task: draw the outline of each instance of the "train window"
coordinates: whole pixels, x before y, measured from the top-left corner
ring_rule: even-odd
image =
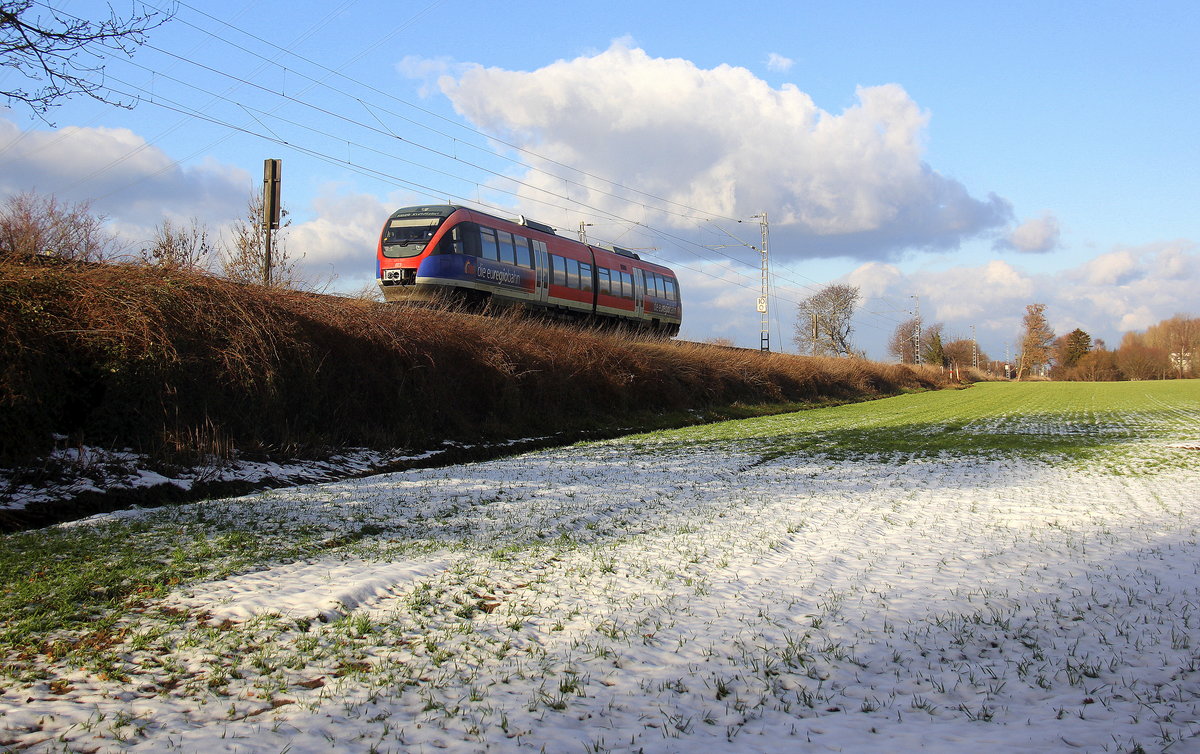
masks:
[[[551,262],[552,276],[552,282],[554,285],[567,286],[566,260],[560,256],[551,254],[549,257]]]
[[[612,295],[612,290],[610,272],[609,268],[597,267],[598,293],[602,295]]]
[[[464,230],[462,225],[457,225],[444,235],[440,243],[436,252],[438,254],[461,254],[465,253]]]
[[[579,277],[579,261],[572,259],[565,259],[567,281],[567,285],[572,288],[580,288]]]
[[[657,275],[654,273],[645,273],[646,291],[648,296],[656,297],[659,295],[657,287]]]
[[[666,288],[666,297],[671,300],[674,301],[678,300],[677,285],[675,279],[667,278],[664,280]]]
[[[516,259],[516,264],[526,268],[534,268],[531,256],[530,244],[530,240],[521,236],[513,235],[514,239]]]
[[[481,256],[486,259],[495,260],[499,260],[498,251],[498,244],[495,230],[491,228],[481,227],[480,231],[481,235]]]
[[[433,236],[443,218],[395,218],[389,220],[381,241],[384,256],[391,258],[400,258],[416,256],[424,251],[426,244]]]
[[[513,237],[511,233],[504,231],[498,231],[499,247],[499,261],[511,264],[515,264],[516,260],[514,248]]]
[[[593,268],[591,264],[585,263],[579,263],[580,273],[580,288],[585,291],[589,292],[593,290],[593,281],[592,274]]]
[[[633,280],[630,273],[622,271],[620,273],[622,285],[622,291],[621,296],[624,298],[630,299],[634,298],[633,287]]]

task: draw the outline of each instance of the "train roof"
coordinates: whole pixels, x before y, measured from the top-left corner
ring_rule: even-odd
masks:
[[[555,228],[546,224],[535,221],[522,215],[515,219],[507,219],[461,205],[445,204],[447,205],[419,205],[401,208],[392,213],[391,218],[416,217],[436,217],[445,218],[460,210],[466,210],[472,214],[519,225],[552,235],[557,235]],[[666,273],[674,277],[675,273],[669,268],[643,259],[634,251],[613,245],[591,245],[592,250],[617,255],[637,262],[645,269]],[[572,239],[559,236],[573,243]]]
[[[464,208],[457,205],[419,205],[406,207],[397,210],[390,215],[391,218],[408,217],[448,217],[456,211]]]
[[[522,215],[515,219],[508,220],[460,205],[418,205],[399,209],[392,213],[391,218],[414,217],[448,217],[458,210],[466,210],[475,215],[483,215],[490,218],[514,223],[525,227],[556,236],[556,230],[550,225],[533,220]]]

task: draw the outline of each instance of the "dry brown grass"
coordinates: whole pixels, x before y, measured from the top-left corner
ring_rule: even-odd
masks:
[[[85,442],[165,454],[336,447],[343,445],[389,447],[417,445],[447,439],[509,438],[565,431],[645,425],[652,417],[732,406],[842,401],[938,386],[941,376],[907,367],[854,360],[810,358],[629,337],[511,317],[493,318],[240,284],[200,274],[130,265],[61,263],[30,260],[0,265],[0,460],[17,462],[45,451],[55,432]]]

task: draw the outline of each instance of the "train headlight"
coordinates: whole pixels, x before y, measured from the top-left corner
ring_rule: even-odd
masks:
[[[397,269],[392,269],[390,270],[385,270],[383,276],[384,280],[401,280],[401,270]]]

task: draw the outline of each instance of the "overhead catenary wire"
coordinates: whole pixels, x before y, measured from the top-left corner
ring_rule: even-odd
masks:
[[[487,189],[509,194],[566,212],[578,212],[582,209],[591,215],[625,225],[627,229],[635,227],[666,242],[669,246],[693,255],[706,264],[713,264],[712,254],[723,257],[738,266],[731,269],[722,264],[720,270],[741,277],[750,277],[737,268],[750,266],[749,262],[733,255],[707,248],[696,241],[655,227],[643,221],[623,216],[613,211],[590,205],[571,196],[528,183],[459,157],[457,150],[441,150],[397,134],[379,116],[380,112],[451,140],[452,145],[463,145],[486,153],[489,157],[506,160],[538,174],[562,181],[566,185],[640,206],[646,211],[662,213],[693,222],[702,217],[712,220],[741,221],[715,212],[700,209],[637,189],[543,156],[526,148],[446,117],[359,81],[242,29],[182,1],[179,5],[278,51],[276,59],[269,59],[257,52],[185,20],[190,27],[264,61],[257,71],[268,65],[273,65],[311,83],[304,91],[320,86],[332,89],[328,84],[278,62],[282,55],[288,55],[328,73],[327,79],[334,76],[479,137],[509,148],[522,155],[645,198],[652,202],[637,201],[623,195],[552,172],[540,166],[499,154],[493,149],[460,139],[442,130],[382,107],[378,102],[366,102],[360,97],[335,89],[339,93],[352,99],[379,125],[375,126],[331,111],[306,101],[299,95],[288,95],[282,87],[278,90],[263,86],[247,79],[152,46],[155,51],[173,58],[179,63],[195,66],[236,82],[227,93],[232,94],[238,83],[307,108],[313,108],[327,116],[428,152],[541,194],[554,200],[538,199],[489,185]],[[208,116],[192,107],[175,102],[175,110],[191,118],[200,118],[216,125],[277,143],[311,156],[386,182],[435,197],[458,196],[465,201],[501,211],[509,210],[482,202],[478,195],[474,198],[462,197],[460,192],[448,192],[442,187],[432,187],[416,181],[408,181],[354,162],[349,158],[342,160],[309,145],[300,145],[275,133],[265,134],[258,130]],[[390,160],[398,160],[470,184],[479,189],[480,181],[403,158],[396,154],[380,150],[353,139],[345,139],[346,144]],[[236,106],[267,131],[272,131],[255,113],[264,118],[277,118],[281,122],[309,130],[326,138],[333,138],[330,133],[248,105],[227,95],[224,100]],[[776,273],[779,278],[802,289],[813,290],[821,283],[807,278],[813,285],[799,281],[790,275]],[[131,82],[121,82],[148,96],[135,95],[144,102],[152,102],[163,97],[161,93],[149,92]],[[358,59],[400,31],[395,28],[390,34],[364,49],[353,60]],[[727,278],[701,269],[672,262],[692,271],[729,282]],[[412,23],[440,4],[439,0],[416,14],[408,23]],[[175,77],[166,77],[201,92],[205,90]],[[775,297],[790,303],[799,303],[792,298],[780,296],[774,287]],[[734,283],[752,291],[750,284]],[[164,77],[161,72],[151,71],[153,76]],[[306,34],[314,34],[315,24]]]
[[[451,197],[498,212],[506,212],[506,208],[481,202],[440,188],[398,178],[388,173],[346,160],[291,142],[241,126],[217,119],[210,115],[192,110],[184,105],[160,96],[150,104],[265,140],[327,163],[354,170],[359,173],[396,186],[412,189],[431,197]],[[748,284],[727,280],[704,270],[673,260],[672,265],[752,290]],[[132,97],[137,93],[115,89],[114,92]],[[735,274],[742,274],[732,269],[726,270]]]
[[[701,256],[687,247],[700,245],[695,241],[648,226],[643,223],[617,214],[609,210],[585,204],[566,196],[541,187],[535,186],[478,165],[472,166],[494,176],[546,194],[556,199],[570,202],[573,206],[552,205],[544,200],[535,200],[564,211],[577,211],[578,206],[613,220],[642,228],[672,241],[682,249],[697,256]],[[254,113],[267,117],[274,118],[299,128],[330,138],[340,138],[336,135],[313,127],[245,104],[226,95],[213,92],[174,77],[167,77],[172,80],[216,99],[222,99],[235,105],[252,116],[257,123],[267,129],[270,133],[266,134],[238,126],[236,130],[297,149],[298,145],[281,137],[264,124]],[[217,73],[300,104],[349,123],[383,135],[388,135],[383,130],[301,100],[283,95],[240,78],[211,68],[207,66],[201,66]],[[383,157],[403,162],[457,180],[471,180],[449,172],[390,154],[358,142],[354,142],[355,146],[365,151],[373,152]],[[181,103],[166,99],[164,95],[159,94],[154,97],[147,97],[143,102],[162,105],[162,101],[172,102],[176,111],[189,113],[211,123],[233,127],[228,122],[220,121],[209,115],[196,112]],[[402,185],[412,188],[420,188],[430,192],[430,196],[444,196],[447,192],[410,181],[395,179]],[[126,95],[139,97],[143,94],[150,95],[145,89],[135,84],[114,77],[113,80],[134,89],[136,92],[119,92]],[[723,252],[717,253],[738,264],[746,264],[743,260]],[[386,175],[380,171],[372,170],[360,165],[354,166],[378,177]],[[352,164],[349,160],[343,161],[326,154],[330,161],[343,166]],[[304,148],[305,152],[314,157],[320,151]],[[422,147],[428,151],[445,156],[445,154],[433,149]],[[505,192],[517,196],[516,192]],[[407,140],[401,139],[407,143],[412,143]],[[735,270],[736,274],[743,274]]]
[[[703,210],[641,190],[545,156],[500,137],[447,117],[401,98],[390,92],[382,90],[333,70],[294,51],[285,48],[181,1],[179,5],[281,52],[390,100],[397,102],[442,122],[513,150],[519,153],[651,199],[686,209],[698,214],[719,218],[736,223],[738,218],[724,216],[709,210]],[[494,150],[467,142],[462,143],[527,168],[565,180],[571,180],[519,160],[496,154]],[[254,56],[262,58],[260,54],[217,35],[203,28],[189,23],[192,28]],[[455,138],[448,134],[425,124],[388,111],[414,125],[449,138]],[[382,44],[382,40],[364,50],[363,55]],[[418,15],[423,15],[441,2],[428,7]],[[572,182],[582,187],[591,188],[578,183]]]

